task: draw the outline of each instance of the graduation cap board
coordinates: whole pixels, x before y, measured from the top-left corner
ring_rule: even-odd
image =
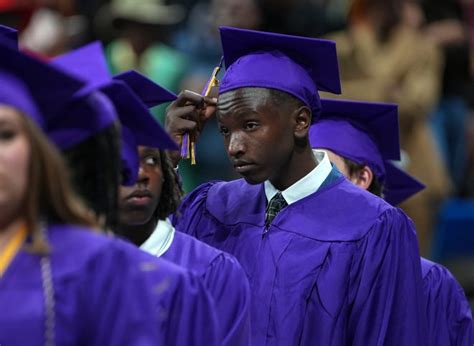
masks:
[[[243,87],[259,87],[279,90],[296,97],[313,110],[313,120],[318,117],[321,107],[318,91],[326,91],[337,94],[341,94],[341,88],[335,42],[318,39],[226,27],[221,27],[220,32],[226,72],[220,83],[219,93],[223,93]]]
[[[59,118],[63,115],[66,105],[70,103],[73,96],[85,85],[81,80],[53,66],[48,65],[22,53],[9,45],[5,45],[0,39],[0,84],[5,87],[0,88],[0,103],[14,108],[31,117],[41,128],[47,132],[48,128]]]
[[[424,189],[426,186],[397,166],[395,162],[385,161],[386,176],[383,193],[386,201],[392,205],[396,206]]]
[[[385,178],[385,169],[384,160],[400,160],[400,154],[398,115],[398,108],[396,104],[362,102],[345,100],[331,100],[321,99],[322,108],[321,117],[310,127],[310,144],[314,148],[328,149],[341,156],[359,164],[367,164],[382,183]]]
[[[0,40],[6,45],[13,49],[18,50],[18,35],[17,30],[14,29],[0,24]]]
[[[123,72],[118,74],[113,77],[116,80],[120,80],[124,82],[129,86],[148,108],[151,108],[161,104],[174,101],[177,97],[174,93],[164,88],[147,77],[140,73],[134,70]]]

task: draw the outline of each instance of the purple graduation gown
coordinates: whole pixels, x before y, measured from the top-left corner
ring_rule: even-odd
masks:
[[[217,326],[218,324],[214,302],[201,278],[192,272],[165,259],[153,256],[137,248],[133,245],[123,241],[120,247],[125,248],[140,260],[145,269],[147,280],[147,285],[152,288],[155,294],[153,303],[158,319],[159,332],[162,337],[163,342],[158,344],[180,346],[220,345]]]
[[[55,340],[57,345],[218,345],[215,311],[212,300],[200,278],[190,272],[163,259],[156,258],[120,240],[103,236],[77,226],[52,225],[47,232],[52,251],[51,260],[52,275],[55,294]],[[39,256],[20,250],[0,280],[0,345],[44,345],[45,308]]]
[[[55,332],[54,337],[56,345],[156,345],[159,340],[159,332],[156,326],[156,313],[152,306],[153,297],[139,268],[139,264],[130,257],[130,253],[121,249],[114,240],[77,226],[51,225],[46,233],[51,247],[51,271],[54,290]],[[45,345],[45,302],[39,256],[20,249],[0,280],[0,345]]]
[[[430,338],[429,345],[450,346],[472,346],[474,343],[474,329],[471,308],[465,296],[462,288],[448,270],[444,267],[438,264],[422,258],[421,263],[425,296],[426,296],[426,316]]]
[[[420,263],[416,237],[412,223],[403,212],[348,181],[334,168],[321,188],[316,192],[282,210],[276,217],[266,233],[264,224],[266,201],[263,184],[251,185],[242,180],[204,184],[187,196],[174,221],[178,230],[186,232],[211,245],[232,254],[238,259],[248,276],[252,295],[251,327],[253,345],[421,345],[426,344],[426,333]]]
[[[233,256],[212,247],[186,234],[179,232],[175,232],[173,241],[170,247],[161,257],[190,270],[202,278],[215,303],[221,337],[221,345],[249,345],[250,341],[250,294],[248,281],[245,273],[238,262]]]

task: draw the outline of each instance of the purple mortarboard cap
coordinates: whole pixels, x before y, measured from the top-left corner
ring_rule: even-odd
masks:
[[[54,59],[51,63],[55,66],[59,67],[70,73],[83,79],[87,82],[87,87],[81,90],[81,94],[86,94],[91,91],[99,89],[111,82],[111,78],[102,44],[100,42],[96,41],[62,55]]]
[[[243,87],[259,87],[279,90],[287,93],[295,97],[313,110],[313,121],[318,117],[321,107],[318,91],[326,91],[337,94],[341,94],[341,88],[335,42],[317,39],[226,27],[221,27],[220,32],[226,72],[220,83],[219,93],[223,93]]]
[[[58,69],[48,65],[32,57],[26,55],[0,42],[0,86],[0,104],[8,105],[18,110],[31,117],[41,128],[47,132],[49,126],[57,120],[63,114],[65,107],[71,100],[74,94],[83,87],[84,83],[70,75]]]
[[[113,79],[108,70],[102,45],[98,42],[94,42],[74,51],[55,59],[53,63],[57,66],[61,66],[67,71],[75,75],[84,79],[88,84],[89,90],[99,90],[108,96],[113,103],[117,112],[120,121],[123,127],[128,127],[136,137],[136,144],[163,149],[177,149],[177,145],[168,135],[150,113],[148,109],[133,89],[126,83],[121,80]],[[136,80],[143,79],[142,85],[148,88],[153,83],[152,89],[148,89],[156,92],[158,89],[160,93],[164,90],[143,76],[134,75],[135,88],[142,88]],[[146,95],[150,95],[149,91]]]
[[[134,70],[130,70],[116,75],[112,78],[125,82],[145,104],[149,109],[158,105],[176,100],[177,96],[173,92],[169,91],[156,83],[147,77]]]
[[[384,186],[384,199],[389,203],[395,207],[407,199],[424,189],[426,186],[416,179],[391,162],[385,161],[386,178]]]
[[[127,84],[119,80],[113,80],[109,72],[101,43],[95,42],[55,59],[54,64],[62,67],[66,70],[86,80],[88,84],[87,91],[82,90],[82,94],[96,90],[103,92],[112,102],[116,110],[122,126],[122,144],[129,143],[133,135],[134,137],[133,145],[123,146],[122,155],[125,174],[130,178],[124,179],[124,184],[129,185],[135,183],[138,172],[138,154],[136,146],[141,145],[165,149],[177,150],[177,145],[167,134],[149,112],[147,107]],[[104,118],[104,122],[109,124],[116,119]],[[135,146],[135,155],[131,155],[132,151]]]
[[[146,106],[142,101],[128,86],[124,81],[115,80],[101,89],[112,101],[116,107],[123,127],[127,127],[135,136],[137,145],[152,147],[162,149],[178,150],[178,146],[164,130],[160,125],[153,117]]]
[[[17,30],[14,29],[7,26],[1,25],[0,26],[0,40],[6,45],[13,49],[18,50],[18,35]]]
[[[121,127],[121,159],[123,164],[122,171],[122,185],[129,186],[134,185],[138,178],[138,173],[140,161],[138,151],[138,146],[136,142],[136,138],[132,131],[126,127]]]
[[[122,128],[122,159],[125,163],[124,176],[124,186],[130,179],[135,183],[137,179],[139,160],[137,153],[137,146],[141,145],[164,149],[166,148],[176,150],[178,146],[156,121],[151,117],[142,117],[130,119],[134,128],[130,129],[124,125]],[[163,88],[138,72],[132,71],[128,71],[114,77],[117,83],[125,83],[133,90],[135,95],[141,99],[141,104],[150,108],[158,105],[162,103],[172,101],[176,99],[176,95]],[[155,134],[152,139],[151,145],[143,143],[143,138],[139,138],[138,142],[133,133],[137,133],[141,136],[148,137],[148,121],[154,121],[153,128],[158,124],[159,129],[154,130]],[[130,171],[127,167],[136,167],[138,168],[134,171]]]
[[[50,136],[54,143],[63,150],[69,149],[74,146],[108,127],[117,120],[117,114],[114,107],[108,98],[101,93],[99,88],[107,83],[111,79],[101,45],[98,41],[82,47],[62,55],[54,59],[51,64],[79,78],[85,82],[85,86],[81,90],[76,93],[74,100],[68,107],[68,112],[64,114],[63,118],[56,124]]]
[[[398,119],[397,108],[395,104],[361,102],[345,100],[331,100],[321,99],[322,108],[321,117],[310,127],[310,142],[312,147],[331,150],[335,153],[356,163],[368,165],[382,183],[385,178],[385,171],[384,160],[400,160]]]
[[[177,145],[153,117],[146,106],[140,99],[128,86],[124,81],[116,80],[101,89],[112,101],[117,109],[122,127],[122,146],[121,155],[124,166],[123,172],[124,176],[123,185],[132,185],[137,181],[139,167],[138,146],[144,146],[165,149],[178,150]]]

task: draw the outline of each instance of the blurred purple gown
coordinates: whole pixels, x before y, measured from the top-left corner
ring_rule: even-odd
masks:
[[[118,240],[100,235],[79,226],[50,225],[46,233],[51,249],[50,261],[52,282],[54,289],[54,341],[57,345],[162,345],[170,338],[165,332],[171,327],[180,326],[185,342],[173,344],[183,345],[187,342],[185,324],[180,325],[183,316],[174,316],[174,310],[190,319],[197,319],[198,324],[202,319],[200,304],[194,304],[201,284],[190,285],[190,279],[186,273],[177,275],[180,269],[174,269],[173,265],[148,255]],[[0,345],[45,345],[46,306],[43,285],[45,276],[41,274],[40,256],[20,249],[0,280]],[[208,313],[203,321],[209,322],[212,332],[213,320]],[[186,290],[195,294],[184,294]]]
[[[465,296],[463,289],[449,271],[441,265],[422,258],[421,261],[424,289],[427,301],[426,312],[426,316],[430,333],[429,345],[450,346],[472,346],[474,343],[474,329],[471,308]]]
[[[207,245],[190,236],[180,232],[175,232],[171,246],[161,257],[192,271],[202,279],[209,291],[215,303],[219,329],[222,341],[220,345],[249,345],[250,341],[250,296],[249,285],[245,273],[236,259],[230,255]]]
[[[242,180],[204,184],[187,196],[174,220],[177,230],[188,233],[213,246],[232,254],[239,260],[249,279],[252,297],[251,325],[253,345],[426,345],[426,336],[420,262],[416,237],[412,223],[403,212],[347,181],[337,170],[333,169],[321,188],[316,192],[288,206],[278,214],[264,235],[266,199],[263,184],[251,185]]]

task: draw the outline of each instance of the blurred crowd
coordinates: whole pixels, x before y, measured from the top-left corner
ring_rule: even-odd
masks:
[[[111,72],[136,69],[175,93],[185,89],[201,92],[221,56],[218,27],[223,25],[336,40],[343,91],[341,98],[398,103],[400,117],[402,164],[406,170],[427,185],[427,189],[407,202],[403,207],[416,224],[422,255],[452,264],[451,269],[465,287],[468,295],[474,296],[474,270],[465,270],[472,263],[464,258],[474,258],[474,250],[455,243],[453,251],[464,256],[450,256],[443,246],[450,242],[445,225],[451,219],[453,211],[466,210],[467,218],[473,210],[474,184],[474,95],[472,79],[474,75],[474,0],[186,0],[34,0],[0,0],[0,23],[19,29],[21,48],[43,59],[47,59],[94,40],[101,40],[105,45]],[[189,191],[202,182],[217,179],[231,180],[236,177],[226,157],[216,125],[211,124],[205,131],[197,149],[197,165],[180,167],[185,190]],[[164,109],[159,107],[153,113],[163,122]],[[458,243],[470,244],[460,232]],[[467,224],[472,238],[474,231],[471,222]],[[458,271],[456,262],[461,257],[462,265]]]

